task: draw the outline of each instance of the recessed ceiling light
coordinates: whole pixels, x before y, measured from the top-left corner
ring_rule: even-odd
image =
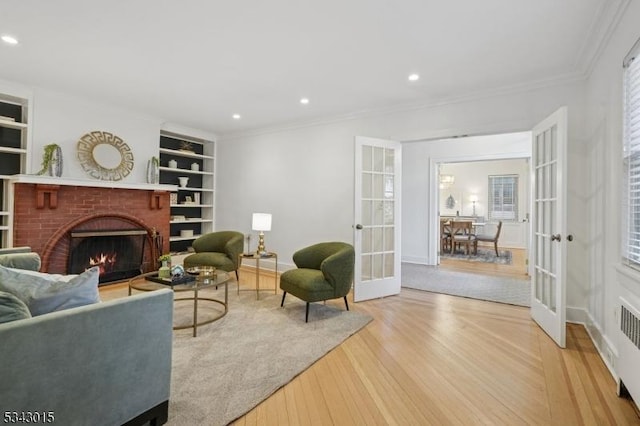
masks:
[[[240,120],[241,118],[240,114],[233,114],[232,118],[236,120]]]
[[[14,37],[9,35],[3,35],[1,38],[5,43],[14,45],[18,44],[18,40]]]
[[[309,99],[307,98],[301,98],[300,101],[301,104],[305,105],[309,104]]]
[[[415,81],[419,80],[420,76],[419,75],[414,73],[409,75],[408,78],[409,81]]]

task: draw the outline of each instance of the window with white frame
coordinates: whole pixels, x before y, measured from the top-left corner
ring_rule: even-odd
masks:
[[[623,168],[624,172],[623,211],[623,243],[622,252],[624,260],[630,265],[640,269],[640,58],[636,59],[640,52],[640,40],[638,40],[623,62],[623,85],[624,89],[623,112]]]
[[[517,195],[518,189],[518,175],[493,175],[489,176],[488,187],[489,192],[488,197],[488,221],[518,221],[518,199]]]

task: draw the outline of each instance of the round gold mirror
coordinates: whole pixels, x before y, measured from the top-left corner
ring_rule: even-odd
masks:
[[[97,179],[114,181],[123,179],[133,170],[133,155],[128,145],[119,137],[108,132],[94,131],[83,135],[78,142],[77,148],[78,154],[78,158],[83,169],[91,176]]]

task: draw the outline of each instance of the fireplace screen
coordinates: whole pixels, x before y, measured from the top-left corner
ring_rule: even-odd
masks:
[[[100,284],[125,279],[141,274],[147,231],[143,229],[132,229],[130,230],[79,231],[72,231],[68,269],[69,274],[79,274],[92,267],[100,266]]]

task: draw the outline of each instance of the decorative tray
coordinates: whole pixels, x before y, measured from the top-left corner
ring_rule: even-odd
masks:
[[[146,280],[166,285],[172,286],[191,282],[195,280],[194,276],[185,275],[180,277],[166,278],[159,278],[157,275],[146,276]]]

